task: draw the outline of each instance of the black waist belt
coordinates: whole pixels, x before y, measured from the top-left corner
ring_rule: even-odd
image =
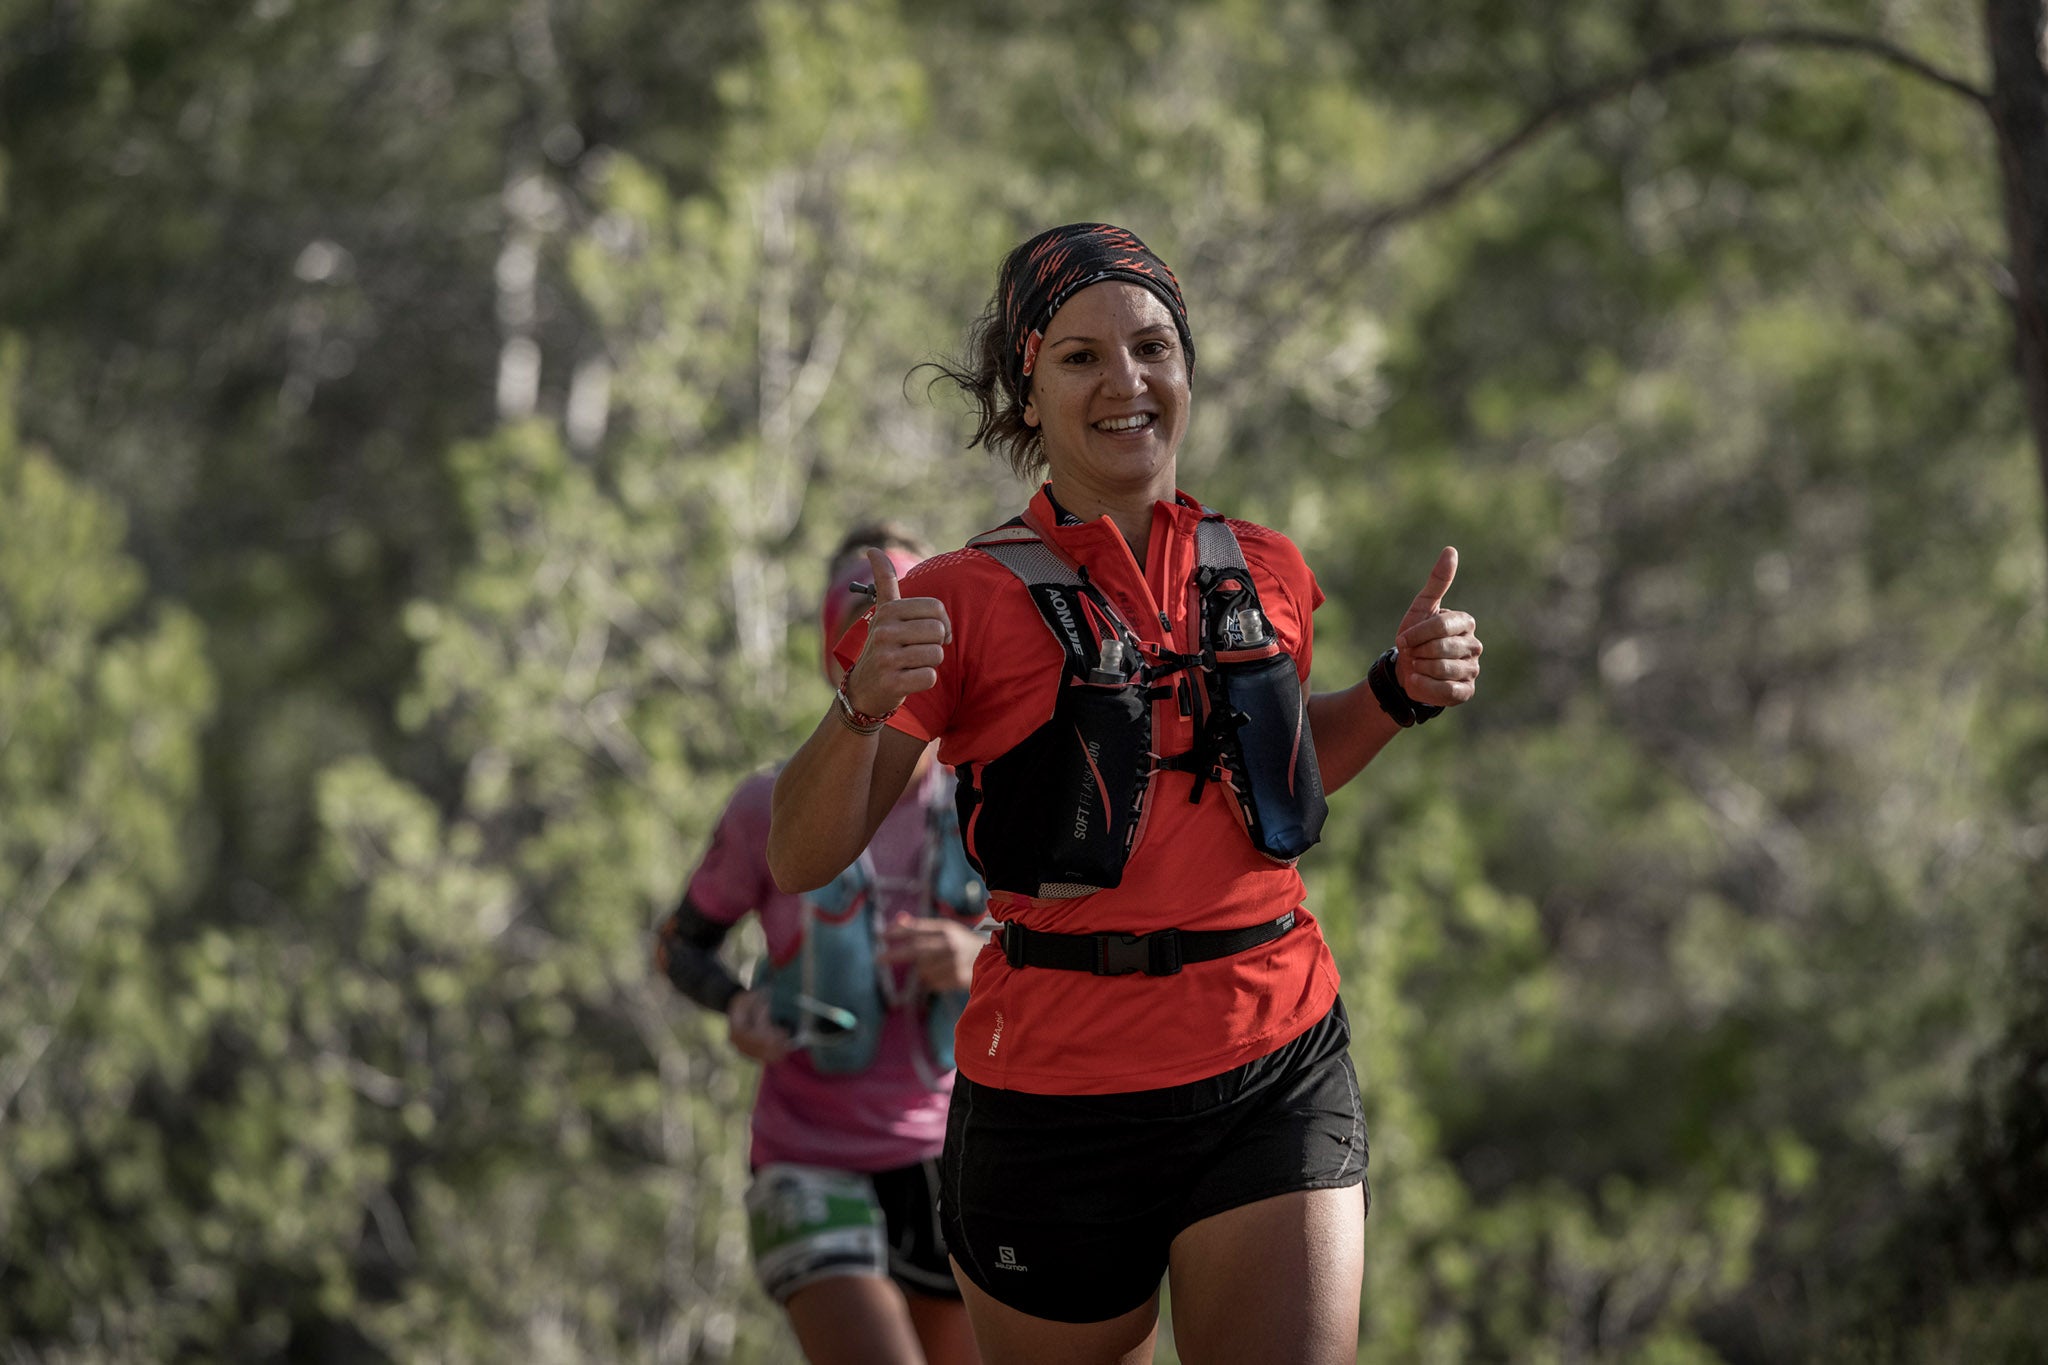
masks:
[[[1278,939],[1296,925],[1294,910],[1272,921],[1230,931],[1189,931],[1170,928],[1147,934],[1063,934],[1027,930],[1016,922],[1000,925],[1003,953],[1012,967],[1030,966],[1089,972],[1100,977],[1138,973],[1155,976],[1178,974],[1184,964],[1226,957]]]

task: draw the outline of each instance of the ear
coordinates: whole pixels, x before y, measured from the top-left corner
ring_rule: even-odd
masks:
[[[1035,406],[1035,399],[1027,398],[1022,411],[1022,420],[1027,427],[1036,428],[1040,427],[1040,419]]]

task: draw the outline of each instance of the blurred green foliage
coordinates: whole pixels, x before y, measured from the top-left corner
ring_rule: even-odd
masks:
[[[1177,265],[1202,343],[1184,487],[1296,537],[1324,585],[1317,682],[1354,681],[1446,542],[1464,554],[1451,603],[1478,614],[1490,651],[1481,702],[1395,744],[1337,803],[1309,888],[1345,971],[1376,1151],[1362,1361],[2036,1361],[2048,1356],[2048,526],[2004,309],[1998,163],[1984,120],[1951,93],[1850,53],[1764,49],[1638,88],[1556,128],[1470,191],[1383,237],[1357,228],[1557,96],[1700,34],[1795,21],[1880,36],[1981,84],[1976,21],[1935,0],[1507,5],[1218,0],[1001,9],[917,0],[705,4],[41,3],[0,4],[0,540],[0,1335],[11,1361],[777,1361],[794,1347],[748,1273],[740,1208],[750,1076],[709,1021],[649,976],[645,947],[737,779],[790,750],[824,707],[812,610],[822,555],[852,521],[892,514],[951,544],[1012,511],[1024,490],[963,444],[963,412],[916,364],[955,351],[1006,246],[1051,222],[1125,221]]]

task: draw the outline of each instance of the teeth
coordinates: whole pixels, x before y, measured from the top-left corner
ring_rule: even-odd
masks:
[[[1096,424],[1098,428],[1107,431],[1124,431],[1137,429],[1149,424],[1153,419],[1150,414],[1141,414],[1128,417],[1107,419]]]

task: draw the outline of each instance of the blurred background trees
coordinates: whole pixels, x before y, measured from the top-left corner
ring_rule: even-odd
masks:
[[[1442,543],[1464,552],[1453,601],[1481,616],[1491,649],[1483,703],[1398,743],[1338,802],[1309,887],[1344,965],[1375,1139],[1366,1361],[2038,1361],[2048,1349],[2048,515],[2027,406],[2026,264],[2007,233],[2011,142],[1968,97],[1866,52],[1760,44],[1589,100],[1453,194],[1415,198],[1549,108],[1707,38],[1793,25],[1869,39],[1990,93],[1994,26],[2039,6],[1582,0],[1546,6],[1222,0],[1002,9],[914,0],[656,5],[24,2],[0,10],[0,792],[0,1334],[19,1361],[783,1360],[791,1347],[748,1274],[739,1208],[749,1076],[711,1022],[648,977],[644,947],[735,780],[789,750],[823,707],[811,621],[821,554],[853,519],[896,514],[950,543],[1009,514],[1025,492],[963,443],[960,408],[912,366],[957,347],[1004,248],[1040,226],[1092,217],[1128,223],[1177,266],[1203,343],[1184,486],[1299,539],[1324,584],[1318,681],[1345,685],[1377,651]]]

